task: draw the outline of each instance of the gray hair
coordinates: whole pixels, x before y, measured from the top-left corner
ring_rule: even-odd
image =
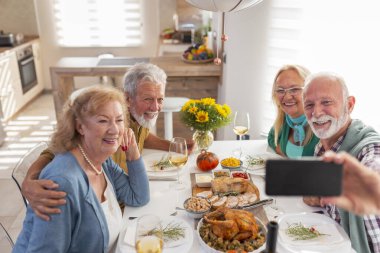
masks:
[[[124,91],[128,93],[130,97],[136,97],[137,88],[140,83],[144,81],[149,81],[161,85],[165,87],[166,83],[167,76],[165,72],[160,68],[154,64],[146,63],[138,63],[128,70],[124,77]]]
[[[306,93],[310,85],[310,83],[317,79],[328,79],[339,85],[342,89],[343,103],[346,105],[349,94],[347,86],[343,77],[333,72],[317,72],[319,73],[315,73],[308,76],[305,81],[305,85],[303,91],[303,98]]]

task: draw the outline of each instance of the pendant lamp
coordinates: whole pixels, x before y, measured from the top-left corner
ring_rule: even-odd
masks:
[[[187,2],[197,8],[209,11],[216,12],[229,12],[238,11],[255,5],[261,2],[263,0],[186,0]]]

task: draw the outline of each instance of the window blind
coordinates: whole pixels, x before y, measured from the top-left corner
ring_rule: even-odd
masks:
[[[58,43],[61,47],[113,47],[138,46],[142,44],[142,13],[141,0],[111,0],[107,1],[103,0],[54,0],[53,5],[53,10],[55,21]]]
[[[303,9],[302,8],[303,0],[271,0],[271,11],[269,15],[269,32],[268,30],[269,41],[267,50],[268,54],[265,72],[264,97],[264,116],[262,120],[263,124],[262,123],[261,136],[267,136],[276,116],[276,110],[271,97],[271,93],[274,76],[282,65],[286,64],[297,63],[299,44],[299,38],[301,35],[301,27]]]

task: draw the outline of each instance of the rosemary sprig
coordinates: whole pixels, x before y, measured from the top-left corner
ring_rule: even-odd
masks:
[[[185,237],[185,228],[182,227],[180,223],[169,222],[164,228],[158,229],[160,228],[155,228],[147,233],[147,235],[153,235],[158,234],[158,235],[162,234],[162,235],[164,242],[171,241],[176,241],[180,239]]]
[[[163,155],[161,159],[158,161],[153,163],[152,167],[158,170],[164,170],[166,168],[173,167],[173,166],[170,162],[168,157],[165,155]]]
[[[329,235],[327,234],[323,234],[321,233],[313,227],[306,227],[301,223],[295,223],[288,225],[286,232],[286,234],[293,238],[295,240],[308,240],[316,238],[322,236]]]
[[[249,166],[259,165],[263,165],[265,162],[266,161],[262,158],[257,156],[252,156],[248,155],[247,158],[247,162]]]

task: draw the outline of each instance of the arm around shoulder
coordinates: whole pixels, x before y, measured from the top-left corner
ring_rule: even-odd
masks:
[[[60,213],[58,206],[66,203],[65,199],[66,193],[61,191],[55,191],[60,186],[51,180],[47,180],[43,179],[37,180],[42,170],[46,165],[50,163],[54,156],[49,150],[45,150],[38,158],[30,167],[27,174],[25,179],[22,184],[22,193],[24,197],[28,200],[30,205],[37,215],[41,218],[45,220],[49,220],[49,216],[47,215]]]

